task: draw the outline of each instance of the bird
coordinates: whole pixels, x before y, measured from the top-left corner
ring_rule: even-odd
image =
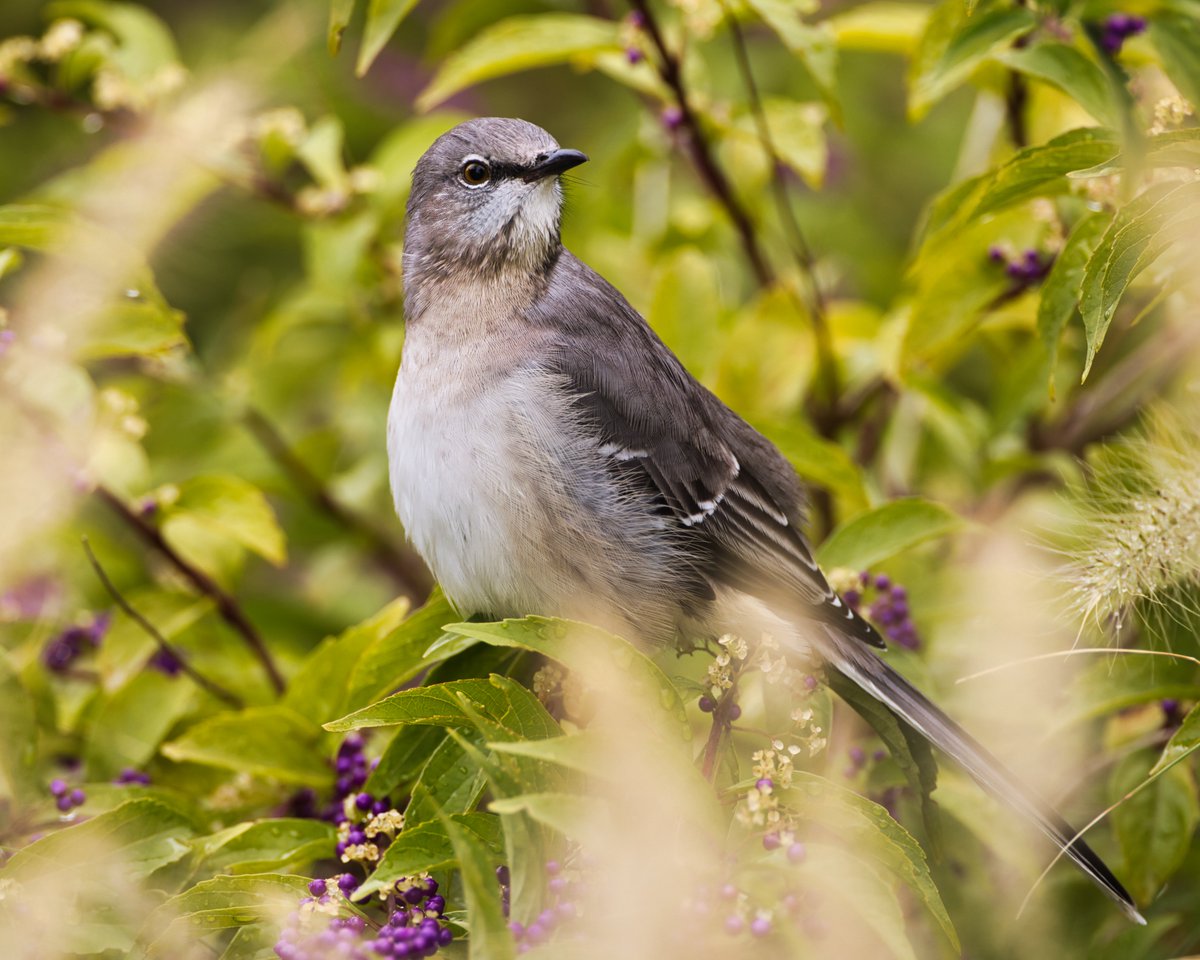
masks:
[[[405,340],[386,425],[390,487],[405,532],[459,612],[501,618],[543,615],[591,622],[652,649],[688,637],[715,638],[751,625],[773,635],[796,661],[817,662],[879,702],[953,760],[984,788],[1032,822],[1136,923],[1146,923],[1120,881],[1065,820],[881,657],[885,646],[877,631],[830,587],[803,533],[806,495],[797,474],[776,447],[694,378],[620,292],[561,244],[562,174],[589,160],[583,152],[562,147],[546,130],[521,119],[489,117],[465,121],[434,140],[413,169],[402,260]]]

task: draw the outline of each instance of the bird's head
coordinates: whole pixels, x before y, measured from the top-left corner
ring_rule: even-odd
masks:
[[[462,123],[438,138],[420,159],[414,171],[408,207],[408,229],[405,244],[405,273],[448,275],[467,270],[476,275],[502,271],[509,267],[531,272],[550,262],[559,249],[562,193],[558,175],[588,160],[578,150],[562,149],[548,132],[521,119],[481,118]]]

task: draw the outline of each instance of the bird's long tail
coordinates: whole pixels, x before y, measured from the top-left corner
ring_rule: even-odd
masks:
[[[1037,797],[979,743],[884,661],[869,650],[858,640],[841,635],[835,627],[827,627],[819,641],[824,656],[831,667],[885,705],[932,744],[944,752],[987,791],[1031,821],[1044,833],[1136,923],[1145,924],[1131,897],[1105,864],[1068,824],[1051,806]]]

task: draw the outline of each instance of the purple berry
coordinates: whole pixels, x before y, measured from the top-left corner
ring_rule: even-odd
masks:
[[[355,806],[360,810],[364,811],[369,810],[375,799],[368,793],[359,793],[355,799]]]
[[[705,713],[712,713],[716,708],[716,701],[712,698],[708,696],[701,696],[698,702],[698,706],[701,711]]]
[[[308,890],[313,897],[318,898],[324,896],[327,892],[327,882],[323,879],[313,879],[308,886]]]
[[[684,123],[684,116],[681,109],[676,106],[671,106],[664,109],[661,115],[661,119],[665,127],[669,130],[676,130]]]
[[[60,797],[66,795],[69,789],[66,783],[60,778],[54,778],[49,785],[49,789],[52,795],[56,797]]]
[[[780,847],[782,841],[778,833],[771,832],[764,835],[762,839],[763,848],[769,851],[774,850]]]
[[[81,806],[86,800],[86,795],[82,789],[76,788],[71,791],[69,795],[69,799],[72,806]]]
[[[773,782],[770,778],[764,777],[757,780],[755,785],[757,790],[762,791],[770,791],[774,786]]]
[[[72,809],[72,805],[70,797],[67,794],[56,798],[55,804],[58,810],[64,813],[68,812]]]
[[[360,882],[357,877],[350,873],[344,873],[338,877],[338,886],[340,891],[347,896],[359,886]]]
[[[771,932],[771,922],[768,918],[762,917],[758,917],[751,923],[750,930],[751,934],[756,937],[763,937],[767,935]]]
[[[625,50],[627,60],[630,65],[635,65],[641,62],[645,58],[643,53],[639,48],[631,47]]]
[[[546,861],[545,870],[548,875],[552,877],[558,875],[561,871],[561,864],[555,860]]]
[[[727,917],[724,923],[725,932],[733,936],[739,935],[743,932],[745,925],[743,919],[737,915],[732,915]]]
[[[540,943],[546,939],[548,931],[535,921],[525,930],[525,936],[527,941],[534,944]]]
[[[742,710],[740,706],[735,703],[730,708],[728,713],[730,721],[737,721],[742,716]]]
[[[788,847],[787,854],[788,860],[793,863],[802,863],[806,858],[806,848],[804,843],[800,842],[794,842]]]

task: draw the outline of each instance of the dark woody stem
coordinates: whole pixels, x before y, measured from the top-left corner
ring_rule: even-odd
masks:
[[[262,666],[273,689],[278,694],[285,690],[285,682],[257,630],[233,597],[206,574],[179,555],[165,540],[159,531],[126,505],[122,499],[103,485],[97,485],[93,492],[146,543],[162,554],[197,591],[213,600],[218,613],[241,637]]]
[[[240,697],[205,676],[191,666],[180,650],[172,645],[152,623],[131,605],[115,586],[97,559],[86,536],[82,540],[82,545],[91,566],[104,587],[117,605],[149,635],[154,639],[160,650],[169,656],[180,665],[180,670],[204,690],[236,709],[241,709],[244,705]]]
[[[657,52],[657,67],[660,77],[670,90],[680,117],[680,124],[686,135],[686,140],[693,163],[704,184],[725,210],[737,232],[746,257],[760,286],[770,286],[774,280],[773,272],[759,244],[754,227],[748,213],[737,198],[727,178],[713,157],[711,147],[703,131],[698,117],[691,107],[683,81],[680,60],[668,47],[646,0],[630,0],[632,6],[641,16],[645,30]]]

